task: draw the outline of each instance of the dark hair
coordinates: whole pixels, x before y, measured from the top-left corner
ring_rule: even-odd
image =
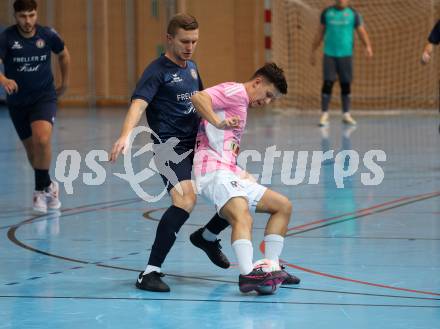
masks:
[[[37,9],[37,4],[35,0],[15,0],[14,5],[13,3],[14,10],[17,14],[17,12],[26,11],[32,11]]]
[[[253,79],[260,76],[266,79],[276,87],[279,92],[283,94],[287,94],[287,83],[284,75],[284,71],[274,63],[272,61],[271,63],[267,63],[262,67],[257,70],[254,74],[252,78]]]
[[[183,13],[180,13],[173,16],[170,21],[167,28],[167,33],[170,35],[175,36],[177,32],[178,29],[181,28],[187,31],[192,30],[196,30],[199,26],[197,21],[195,17],[191,15]]]

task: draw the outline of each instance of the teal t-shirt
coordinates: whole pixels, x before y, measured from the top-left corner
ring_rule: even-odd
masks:
[[[353,8],[349,7],[342,9],[337,8],[335,5],[324,10],[321,15],[321,24],[325,26],[324,41],[324,54],[328,56],[337,57],[347,57],[353,55],[354,41],[354,30],[362,24],[362,18]]]

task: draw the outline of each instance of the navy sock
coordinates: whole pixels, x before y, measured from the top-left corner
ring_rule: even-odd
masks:
[[[49,174],[49,170],[34,169],[35,175],[35,190],[39,191],[43,191],[46,188],[51,184],[51,180]]]
[[[230,225],[228,221],[222,218],[217,214],[216,213],[210,221],[209,221],[205,227],[207,229],[212,233],[216,235],[217,235],[225,229]]]
[[[165,212],[162,217],[158,225],[154,242],[152,248],[148,263],[150,265],[161,267],[166,257],[174,243],[176,239],[178,233],[180,229],[189,217],[189,213],[183,209],[179,208],[175,206],[170,206]]]
[[[351,103],[351,95],[349,94],[343,94],[341,95],[342,105],[342,109],[343,113],[348,113],[350,111]]]

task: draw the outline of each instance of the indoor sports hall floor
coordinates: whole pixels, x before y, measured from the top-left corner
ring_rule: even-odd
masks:
[[[310,151],[352,149],[360,154],[359,170],[351,178],[343,180],[345,188],[337,190],[333,176],[335,161],[327,161],[322,168],[318,185],[308,185],[308,170],[303,183],[288,187],[281,182],[281,158],[276,158],[271,188],[287,195],[293,202],[294,210],[282,257],[291,272],[303,279],[299,286],[283,286],[272,296],[243,295],[238,292],[236,268],[222,270],[212,265],[205,255],[189,243],[189,234],[205,223],[213,213],[213,208],[200,199],[194,212],[179,234],[177,241],[163,268],[172,291],[168,293],[154,293],[137,290],[134,285],[138,272],[144,269],[158,219],[170,202],[167,197],[155,203],[143,202],[133,191],[128,183],[113,174],[125,172],[122,158],[114,165],[103,164],[106,174],[105,184],[90,187],[83,183],[83,173],[94,173],[85,164],[85,158],[90,150],[109,150],[119,132],[124,111],[95,110],[85,111],[62,110],[58,115],[54,137],[54,161],[62,150],[77,150],[81,157],[81,167],[70,196],[62,187],[62,212],[37,217],[31,211],[33,176],[6,110],[0,111],[0,210],[0,328],[233,328],[248,329],[373,328],[440,329],[440,143],[438,114],[383,116],[358,116],[359,126],[354,130],[344,129],[337,115],[333,115],[329,131],[324,131],[315,126],[319,116],[266,112],[250,115],[247,132],[243,139],[242,148],[262,151],[275,144],[280,151]],[[370,172],[361,161],[365,152],[382,149],[387,155],[386,162],[376,162],[384,170],[384,180],[379,186],[363,186],[360,174]],[[255,261],[263,257],[259,249],[266,217],[257,215],[254,230]],[[162,182],[157,174],[141,185],[151,194],[162,192]],[[224,252],[235,262],[229,243],[229,229],[221,235]],[[135,173],[149,162],[141,156],[134,161]],[[261,163],[249,161],[248,170],[255,173],[262,167]],[[140,148],[147,138],[139,135],[134,148]]]

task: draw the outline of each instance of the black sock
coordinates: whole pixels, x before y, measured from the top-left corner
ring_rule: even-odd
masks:
[[[183,209],[173,206],[171,206],[166,210],[161,219],[158,225],[155,238],[149,258],[148,265],[152,265],[157,267],[161,267],[166,257],[174,243],[176,239],[178,233],[180,229],[188,218],[189,217],[189,213]]]
[[[322,112],[328,112],[329,106],[331,99],[331,94],[327,94],[323,93],[322,95],[321,93],[321,108]]]
[[[51,180],[49,174],[49,170],[34,169],[35,175],[35,190],[38,191],[42,191],[46,188],[51,184]]]
[[[210,221],[209,221],[205,227],[207,229],[212,233],[216,235],[217,235],[225,229],[230,225],[228,221],[222,218],[217,214],[216,213]]]

